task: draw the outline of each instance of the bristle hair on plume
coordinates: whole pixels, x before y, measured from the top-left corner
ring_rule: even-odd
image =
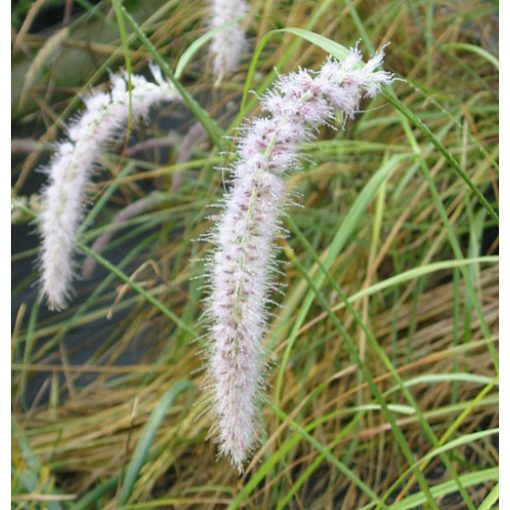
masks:
[[[208,363],[211,406],[214,417],[213,431],[219,446],[219,453],[227,456],[238,470],[242,471],[251,450],[256,446],[259,435],[259,416],[260,388],[262,384],[263,352],[262,340],[266,329],[270,293],[274,286],[272,278],[276,255],[275,240],[282,232],[279,219],[288,199],[284,178],[286,174],[299,169],[300,149],[303,142],[314,138],[318,127],[330,122],[338,111],[350,119],[358,110],[362,96],[374,97],[382,84],[390,84],[394,78],[389,72],[375,70],[384,61],[382,50],[364,65],[358,48],[353,48],[344,60],[329,59],[318,72],[303,70],[280,77],[271,91],[262,98],[261,105],[268,115],[246,123],[237,146],[237,159],[231,169],[232,184],[225,197],[223,209],[210,237],[215,245],[209,269],[210,292],[206,300],[206,316],[209,322]]]
[[[211,55],[213,60],[213,70],[219,81],[226,75],[234,71],[246,47],[245,31],[239,22],[235,22],[226,26],[214,34],[209,49]],[[214,29],[230,21],[243,16],[247,14],[249,10],[248,5],[245,0],[209,0],[209,13],[210,17],[209,24],[210,29]]]
[[[112,87],[110,92],[95,92],[84,98],[85,110],[68,128],[68,140],[60,143],[50,164],[46,170],[49,176],[49,183],[43,193],[44,209],[39,218],[39,230],[42,237],[42,245],[40,257],[42,290],[51,309],[64,309],[71,292],[71,286],[74,274],[73,257],[76,234],[84,213],[85,191],[103,149],[125,130],[131,110],[133,121],[147,116],[152,105],[172,100],[178,97],[172,85],[163,78],[159,68],[150,66],[156,83],[149,82],[143,76],[123,74],[111,76]],[[130,80],[131,86],[131,101],[127,85]]]

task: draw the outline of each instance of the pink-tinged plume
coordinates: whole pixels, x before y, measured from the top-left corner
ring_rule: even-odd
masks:
[[[71,291],[71,285],[74,273],[73,262],[74,244],[77,231],[83,216],[85,199],[85,189],[97,164],[103,149],[125,131],[130,113],[130,99],[128,89],[128,78],[125,74],[121,76],[112,76],[112,89],[110,93],[99,92],[85,98],[86,111],[68,128],[69,140],[61,143],[57,148],[56,153],[47,170],[49,177],[49,184],[44,192],[44,210],[40,217],[40,231],[42,238],[41,264],[42,272],[41,280],[43,292],[47,299],[49,307],[53,309],[63,309]],[[156,83],[151,83],[141,76],[131,75],[131,112],[133,121],[147,116],[152,105],[177,98],[172,85],[162,78],[159,68],[151,67]]]
[[[213,69],[219,81],[226,75],[234,71],[246,46],[245,33],[239,22],[234,22],[218,31],[213,37],[209,49],[210,53],[213,58]],[[210,28],[213,29],[222,25],[230,21],[246,15],[248,11],[248,4],[243,0],[210,0]]]
[[[350,118],[356,113],[363,96],[374,97],[382,84],[391,84],[392,74],[374,69],[383,61],[383,52],[378,52],[368,63],[363,64],[359,51],[353,48],[344,61],[328,60],[318,72],[302,70],[279,78],[273,89],[262,99],[262,107],[269,115],[246,124],[237,148],[238,158],[231,171],[233,183],[224,200],[223,211],[211,236],[216,247],[210,263],[210,294],[207,300],[207,314],[210,322],[209,373],[215,422],[213,429],[221,451],[241,471],[250,452],[256,445],[260,429],[258,411],[263,370],[262,343],[268,315],[267,308],[270,293],[274,286],[275,238],[281,234],[280,215],[287,201],[284,177],[288,173],[299,169],[300,148],[303,142],[314,139],[318,126],[331,122],[338,111]]]

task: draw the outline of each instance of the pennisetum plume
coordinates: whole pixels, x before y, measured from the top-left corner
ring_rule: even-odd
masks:
[[[213,69],[219,81],[227,74],[233,71],[237,65],[242,54],[246,47],[245,33],[239,22],[233,22],[216,33],[213,37],[209,47],[209,51],[213,58]],[[209,0],[210,4],[209,10],[210,18],[209,24],[211,29],[218,27],[230,21],[243,16],[248,12],[248,6],[245,0]]]
[[[86,187],[97,164],[102,150],[125,130],[130,114],[134,120],[148,115],[151,106],[178,97],[172,85],[162,78],[160,69],[154,66],[150,68],[157,83],[151,83],[141,76],[131,75],[131,95],[128,89],[128,74],[112,76],[112,88],[110,93],[99,92],[88,96],[84,100],[87,109],[68,129],[68,140],[59,144],[47,171],[49,175],[49,184],[44,192],[44,209],[41,215],[39,228],[42,239],[42,247],[40,259],[42,272],[41,280],[43,292],[47,299],[49,307],[53,309],[61,309],[65,307],[74,273],[72,259],[76,234],[83,215]]]
[[[383,60],[382,50],[364,65],[359,50],[354,47],[343,61],[329,59],[318,72],[303,70],[279,78],[273,89],[262,99],[262,107],[268,114],[245,125],[237,147],[238,158],[231,169],[232,184],[224,199],[223,210],[211,235],[215,250],[210,261],[209,273],[211,290],[206,303],[210,337],[208,366],[211,389],[211,403],[215,418],[213,431],[219,444],[220,454],[226,455],[240,472],[259,435],[258,406],[262,382],[262,342],[267,320],[267,303],[273,286],[272,275],[275,264],[275,239],[282,231],[279,218],[287,200],[284,176],[299,167],[300,146],[305,141],[313,139],[319,126],[331,122],[337,112],[343,112],[347,119],[354,117],[363,96],[375,97],[381,84],[390,84],[393,78],[390,73],[376,70]]]

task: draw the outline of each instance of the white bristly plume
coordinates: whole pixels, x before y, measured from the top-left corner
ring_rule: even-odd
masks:
[[[219,80],[229,73],[234,71],[246,46],[245,33],[239,22],[235,22],[222,29],[213,36],[209,49],[213,59],[213,69]],[[248,6],[245,0],[210,0],[210,18],[209,27],[213,29],[233,19],[244,16],[248,11]]]
[[[59,144],[54,157],[47,170],[49,177],[49,184],[43,193],[45,206],[40,218],[40,231],[42,238],[41,264],[42,270],[42,289],[47,299],[49,307],[53,309],[63,309],[70,294],[74,270],[72,258],[76,233],[83,216],[85,197],[85,190],[103,149],[125,131],[130,113],[130,100],[127,86],[128,78],[126,74],[112,76],[112,89],[110,93],[99,92],[85,98],[86,111],[68,128],[69,140]],[[147,116],[151,107],[158,103],[175,99],[177,96],[172,85],[162,78],[160,68],[150,67],[157,83],[151,83],[141,76],[131,75],[131,108],[133,121]]]
[[[281,232],[279,221],[280,214],[287,201],[284,178],[289,172],[298,169],[300,145],[305,141],[313,139],[318,127],[331,121],[337,112],[343,112],[346,117],[353,118],[363,96],[375,97],[381,84],[391,84],[392,74],[374,69],[384,60],[382,50],[363,66],[359,51],[355,47],[343,61],[328,60],[317,73],[304,70],[279,78],[273,90],[262,99],[262,107],[270,116],[259,118],[245,126],[243,135],[238,144],[238,158],[232,169],[232,186],[226,196],[223,211],[211,236],[216,248],[210,263],[210,294],[207,300],[207,315],[210,322],[209,373],[215,422],[213,429],[220,447],[220,453],[229,457],[240,472],[250,452],[256,445],[259,431],[258,405],[262,383],[262,343],[267,317],[267,304],[272,286],[272,275],[275,264],[275,239]]]

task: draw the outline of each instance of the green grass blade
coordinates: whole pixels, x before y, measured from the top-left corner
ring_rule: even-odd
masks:
[[[82,252],[91,257],[102,266],[131,287],[131,288],[142,296],[150,303],[157,308],[168,318],[184,331],[194,338],[198,336],[192,327],[186,324],[170,310],[166,307],[157,299],[135,282],[128,277],[127,275],[106,259],[92,250],[81,242],[77,240],[76,245]]]
[[[330,267],[358,225],[364,212],[381,185],[407,156],[402,155],[393,156],[373,175],[359,195],[341,224],[327,251],[327,255],[323,263],[326,270]],[[301,327],[311,306],[314,299],[314,292],[310,290],[307,294],[295,321],[281,362],[276,385],[276,402],[278,402],[281,394],[285,370],[287,366],[291,352]],[[314,283],[317,288],[320,288],[325,278],[324,274],[320,272],[317,276]]]
[[[499,216],[489,202],[463,169],[453,155],[445,147],[425,123],[397,98],[390,87],[386,86],[382,88],[382,96],[397,110],[405,116],[405,118],[421,131],[424,136],[431,142],[447,161],[453,169],[465,182],[495,222],[499,224]]]
[[[378,501],[378,496],[354,473],[349,469],[332,454],[329,449],[323,445],[306,430],[293,420],[290,420],[291,426],[295,430],[341,472],[344,476],[348,478],[373,499]],[[276,406],[271,403],[271,407],[277,416],[283,421],[287,420],[289,418],[288,414]]]
[[[482,431],[466,434],[451,441],[445,444],[440,447],[433,450],[424,456],[422,460],[428,459],[450,450],[466,444],[470,444],[482,438],[495,434],[499,434],[499,428],[491,428],[493,429],[482,430]]]
[[[37,356],[37,360],[41,359],[57,345],[65,336],[70,330],[80,324],[80,321],[86,314],[102,296],[105,291],[110,288],[115,279],[115,275],[111,273],[106,276],[82,305],[70,316],[66,319],[64,325],[58,329],[58,333],[52,338],[48,339],[38,351]],[[127,254],[116,266],[121,270],[125,267],[150,245],[150,242],[157,236],[150,236],[144,240]],[[97,316],[105,316],[107,312],[105,310]],[[126,301],[122,304],[127,307],[130,303]],[[44,333],[44,331],[39,330],[39,333]]]
[[[351,357],[361,370],[371,392],[377,402],[381,407],[384,415],[388,421],[396,441],[410,466],[414,464],[414,458],[412,452],[392,413],[366,365],[359,355],[357,348],[342,324],[332,310],[322,292],[310,277],[305,269],[297,258],[292,259],[301,272],[315,296],[344,340]],[[436,505],[423,474],[420,470],[413,469],[419,484],[423,491],[431,508],[438,509]],[[372,348],[379,354],[390,367],[395,378],[400,382],[400,378],[391,364],[383,355],[382,350],[365,326],[365,332]],[[286,219],[293,230],[311,253],[316,252],[308,243],[291,218]],[[325,276],[330,275],[327,269],[315,253],[315,258]],[[418,407],[413,401],[415,412],[422,424],[424,419]],[[364,326],[355,311],[348,305],[349,309],[360,325]],[[344,295],[337,285],[336,290],[340,296]]]
[[[186,66],[200,48],[206,44],[218,33],[228,27],[238,23],[239,21],[243,19],[243,16],[239,16],[217,26],[196,39],[193,42],[184,52],[177,63],[175,70],[175,79],[179,81]]]
[[[352,18],[355,25],[366,47],[372,52],[376,51],[372,44],[371,39],[366,30],[364,25],[355,8],[351,1],[352,0],[343,0],[346,5]]]
[[[322,262],[317,254],[295,224],[290,216],[287,220],[292,229],[319,266],[323,274],[344,302],[357,323],[365,333],[371,349],[377,354],[382,362],[399,386],[404,396],[414,409],[420,425],[425,435],[433,446],[438,446],[439,442],[412,395],[402,381],[398,373],[379,343],[360,318],[358,314],[348,302],[347,297]],[[360,368],[369,387],[389,422],[395,437],[408,463],[413,466],[414,460],[410,448],[392,415],[384,398],[375,384],[371,375],[360,356],[354,343],[332,310],[324,296],[311,279],[297,258],[293,258],[294,262],[298,267],[322,306],[345,341],[351,356]],[[450,473],[468,507],[473,510],[474,506],[468,494],[460,482],[455,468],[448,457],[444,454],[440,454],[441,460]],[[413,473],[422,489],[427,496],[427,501],[435,507],[427,484],[420,469],[413,468]]]
[[[92,225],[93,225],[98,215],[118,188],[123,178],[131,173],[136,168],[135,163],[130,161],[115,177],[111,183],[95,203],[85,218],[80,225],[76,235],[79,239],[87,229]]]
[[[317,457],[306,469],[302,474],[278,502],[278,506],[276,510],[284,510],[289,502],[297,492],[310,478],[314,472],[315,472],[325,459],[325,455],[321,453]],[[334,446],[341,441],[361,419],[364,413],[358,413],[340,432],[333,443]],[[304,430],[309,431],[307,426]]]
[[[40,298],[38,298],[34,304],[30,313],[29,322],[26,335],[26,339],[24,344],[23,361],[24,366],[19,376],[18,398],[22,405],[27,406],[26,397],[26,389],[28,378],[28,372],[25,368],[26,365],[30,364],[31,360],[32,350],[34,343],[34,334],[36,330],[40,305]]]
[[[128,466],[126,472],[120,491],[118,500],[119,506],[125,505],[128,501],[139,473],[144,464],[148,454],[149,449],[154,441],[157,431],[161,425],[166,414],[180,393],[193,388],[193,383],[188,380],[183,380],[175,383],[163,396],[152,412],[142,432],[132,457],[131,461]]]
[[[485,197],[471,180],[451,153],[444,146],[423,121],[398,99],[391,87],[386,86],[382,88],[382,94],[384,98],[408,120],[419,129],[445,158],[454,170],[466,183],[473,193],[488,212],[493,219],[498,223],[499,219],[496,212]],[[362,38],[365,45],[373,52],[374,48],[361,20],[355,8],[350,0],[345,0],[345,2]]]
[[[98,484],[91,490],[84,495],[81,499],[71,506],[71,510],[88,510],[95,507],[92,505],[103,495],[115,489],[120,475],[115,475],[106,481],[102,483]]]
[[[195,100],[175,77],[166,60],[160,54],[145,34],[142,29],[134,19],[128,12],[124,6],[120,5],[120,9],[126,20],[155,61],[161,69],[164,75],[170,80],[185,103],[203,126],[213,143],[221,149],[224,148],[223,133],[215,121],[209,115]]]
[[[422,159],[422,163],[421,167],[431,192],[434,204],[440,216],[442,222],[446,230],[448,239],[456,258],[462,259],[463,255],[460,243],[452,229],[447,213],[435,184],[430,174],[428,167]],[[474,306],[477,315],[485,338],[490,338],[490,331],[485,318],[480,301],[478,298],[472,279],[469,273],[465,267],[461,265],[460,270],[464,279],[470,304]],[[488,343],[489,349],[496,372],[499,368],[499,364],[498,355],[493,345]]]
[[[466,51],[477,54],[486,60],[491,64],[499,71],[499,60],[493,55],[483,48],[472,44],[466,43],[448,43],[441,46],[441,50],[457,50]]]
[[[26,463],[27,471],[21,473],[20,478],[26,490],[30,493],[43,490],[47,490],[51,494],[63,494],[51,487],[41,486],[40,478],[42,469],[40,463],[25,434],[14,419],[11,419],[12,436],[18,447],[19,453]],[[49,501],[47,506],[48,510],[63,510],[61,504],[57,501]]]
[[[128,84],[127,82],[129,100],[127,125],[125,135],[126,145],[129,140],[131,132],[133,118],[132,117],[132,67],[130,50],[129,45],[129,41],[123,15],[121,9],[121,4],[120,0],[112,0],[113,5],[120,35],[123,49],[127,75],[128,79]]]
[[[331,453],[330,449],[340,442],[349,432],[354,424],[358,421],[361,414],[358,414],[335,438],[330,448],[325,447],[318,441],[313,438],[310,433],[313,429],[324,423],[325,419],[317,420],[303,428],[298,425],[294,420],[290,420],[290,428],[297,431],[297,432],[285,441],[257,470],[243,487],[232,503],[228,507],[229,510],[236,510],[242,506],[248,497],[256,488],[261,481],[271,473],[271,469],[283,460],[286,454],[290,452],[300,441],[304,439],[320,452],[320,459],[326,459],[332,463],[344,476],[350,480],[374,501],[378,502],[379,498],[358,476],[343,463],[335,458]],[[288,419],[288,416],[280,409],[274,408],[276,413],[283,419]]]
[[[490,468],[459,476],[459,479],[464,488],[493,481],[498,480],[499,476],[499,468]],[[407,510],[417,508],[426,503],[426,498],[422,491],[420,491],[396,503],[392,504],[389,508],[391,510]],[[447,495],[457,492],[455,481],[451,480],[442,483],[431,488],[431,492],[434,497],[438,499],[442,498]]]
[[[474,399],[466,404],[450,406],[453,413],[455,409],[463,408],[461,413],[456,418],[453,423],[449,426],[447,431],[443,434],[435,450],[440,450],[441,446],[445,444],[446,442],[461,425],[464,421],[466,417],[476,409],[477,405],[481,403],[485,397],[497,383],[497,378],[494,378],[488,385],[484,387]],[[404,471],[385,493],[381,501],[384,502],[396,488],[400,486],[401,482],[405,479],[412,469],[410,467]],[[414,465],[419,469],[424,469],[429,458],[426,457]],[[438,452],[442,455],[442,451]]]
[[[421,384],[425,384],[430,385],[442,382],[466,382],[476,384],[488,384],[492,382],[493,378],[476,374],[466,373],[446,373],[442,374],[426,374],[404,381],[405,387],[410,387]],[[385,396],[399,390],[399,386],[394,386],[385,392]]]
[[[289,27],[274,31],[271,33],[285,32],[293,34],[319,47],[336,58],[341,60],[347,57],[349,53],[349,49],[342,45],[332,40],[312,31],[296,27]]]
[[[484,500],[478,508],[478,510],[496,510],[496,506],[495,505],[496,503],[499,499],[499,483],[497,483]]]
[[[233,125],[234,127],[238,126],[246,114],[247,108],[247,100],[255,70],[263,48],[274,34],[279,33],[280,30],[274,30],[264,35],[255,49],[252,57],[245,82],[239,115]],[[324,13],[325,14],[332,6],[334,0],[323,0],[314,10],[308,21],[304,30],[312,29]],[[290,59],[292,55],[296,50],[298,46],[294,41],[286,50],[283,57],[280,59],[279,64],[282,65]],[[265,78],[260,86],[256,91],[259,96],[270,84],[275,75],[274,71]],[[255,97],[252,102],[256,101]],[[280,29],[284,31],[287,29]]]
[[[265,46],[274,35],[281,33],[291,33],[320,47],[340,59],[344,58],[348,55],[349,50],[343,46],[321,35],[308,30],[295,27],[288,27],[290,28],[276,29],[271,31],[264,35],[260,41],[253,54],[248,71],[240,107],[240,113],[236,123],[238,125],[246,113],[246,105],[250,89],[259,59]]]
[[[353,303],[360,300],[365,297],[369,296],[411,280],[414,280],[435,272],[472,265],[483,264],[497,264],[499,261],[499,256],[487,256],[481,257],[436,262],[421,266],[405,271],[374,284],[356,293],[349,297],[348,302]],[[340,303],[339,306],[333,309],[337,310],[344,307],[344,303]]]

